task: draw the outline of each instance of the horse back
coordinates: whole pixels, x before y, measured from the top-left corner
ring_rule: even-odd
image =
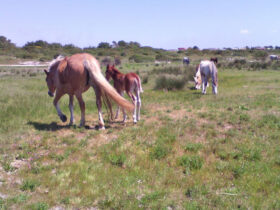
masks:
[[[58,67],[58,71],[59,81],[67,93],[73,94],[77,91],[82,92],[86,91],[89,87],[89,83],[88,81],[89,77],[87,71],[84,67],[83,62],[82,60],[77,60],[72,58],[72,55],[70,58],[66,58],[60,62],[59,66]]]

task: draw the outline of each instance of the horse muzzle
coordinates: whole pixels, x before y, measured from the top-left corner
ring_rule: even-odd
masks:
[[[48,95],[51,97],[55,96],[54,95],[52,92],[48,91]]]

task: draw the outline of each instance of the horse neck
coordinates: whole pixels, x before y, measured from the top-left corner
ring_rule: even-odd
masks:
[[[118,70],[117,69],[113,69],[113,73],[112,76],[113,80],[117,80],[118,79],[122,76],[125,75]]]

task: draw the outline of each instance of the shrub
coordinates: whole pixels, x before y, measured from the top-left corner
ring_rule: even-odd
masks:
[[[142,84],[147,84],[148,82],[149,77],[150,76],[146,75],[142,77]]]
[[[186,83],[186,79],[179,76],[180,77],[178,77],[171,75],[160,75],[156,80],[155,88],[153,89],[164,89],[171,90],[176,89],[178,90],[183,89]]]
[[[154,61],[154,58],[149,56],[141,55],[135,54],[137,55],[134,55],[130,57],[129,58],[130,61],[134,61],[136,63],[150,62]]]

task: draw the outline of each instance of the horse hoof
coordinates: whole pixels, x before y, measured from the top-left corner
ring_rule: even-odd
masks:
[[[99,130],[105,130],[105,127],[104,126],[100,127],[102,126],[99,126]]]
[[[65,115],[61,115],[60,118],[62,122],[66,122],[67,121],[67,117]]]

